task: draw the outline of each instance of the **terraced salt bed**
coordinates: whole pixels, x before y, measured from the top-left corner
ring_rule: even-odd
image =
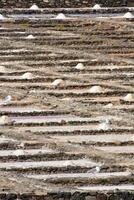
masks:
[[[54,122],[61,122],[62,120],[66,122],[72,121],[75,122],[84,122],[89,121],[90,123],[91,119],[87,118],[83,118],[71,115],[48,115],[46,116],[28,116],[24,117],[26,116],[22,117],[24,116],[18,117],[11,117],[11,121],[12,120],[16,123],[14,124],[19,123],[39,123]]]
[[[77,187],[78,190],[91,191],[104,191],[102,192],[107,191],[114,191],[118,189],[118,190],[123,191],[134,191],[134,185],[132,184],[127,184],[129,185],[125,184],[127,185],[123,184],[125,185],[118,185],[104,186],[103,185],[99,186],[100,185],[92,186],[87,186]]]
[[[9,28],[1,29],[1,51],[0,55],[1,64],[11,70],[10,73],[0,73],[1,94],[3,98],[8,95],[13,95],[12,101],[7,104],[0,107],[1,116],[6,115],[13,120],[12,124],[0,126],[2,134],[9,135],[17,139],[16,145],[3,145],[4,141],[0,140],[0,170],[3,172],[1,180],[7,176],[7,179],[13,178],[20,192],[25,196],[26,192],[30,193],[30,186],[35,186],[37,189],[32,188],[32,194],[40,189],[46,193],[45,188],[51,189],[52,193],[58,191],[67,191],[74,190],[72,195],[69,199],[88,199],[75,191],[89,192],[93,191],[93,195],[90,199],[95,199],[94,195],[97,195],[96,199],[101,199],[95,191],[102,193],[111,190],[116,194],[116,188],[123,190],[134,189],[132,171],[134,166],[133,157],[134,152],[133,121],[133,101],[127,102],[122,99],[129,93],[133,93],[133,22],[122,19],[117,19],[124,15],[124,11],[119,8],[121,14],[101,14],[96,12],[90,15],[90,8],[88,14],[68,14],[75,19],[67,21],[60,21],[49,19],[57,14],[38,14],[24,15],[19,11],[15,11],[23,15],[12,15],[13,22],[9,24],[1,24]],[[52,87],[51,84],[55,79],[64,79],[66,85],[62,87]],[[36,76],[28,80],[20,80],[21,75],[26,72],[30,72]],[[100,93],[94,94],[89,92],[90,88],[95,85],[100,85],[102,89]],[[0,182],[2,192],[8,193],[10,186],[6,180],[3,186]],[[82,71],[74,69],[78,62],[83,62],[85,69]],[[36,38],[30,41],[25,38],[31,33]],[[105,194],[103,199],[112,199],[110,194]],[[106,130],[102,129],[103,125],[108,124]],[[111,107],[104,107],[110,103],[114,105]],[[59,199],[58,195],[54,193],[55,199]],[[28,23],[23,23],[22,18],[27,21]],[[96,167],[100,167],[100,172],[98,172]],[[23,182],[23,174],[25,177],[25,182]],[[45,108],[52,109],[54,110],[45,110]],[[80,115],[75,117],[74,113]],[[19,185],[23,183],[22,189]],[[8,40],[4,41],[7,36]],[[13,13],[12,9],[9,13]],[[10,187],[13,188],[14,184]]]
[[[37,108],[26,106],[22,107],[24,106],[19,107],[21,106],[17,107],[18,106],[8,106],[10,107],[6,106],[4,107],[0,106],[0,112],[4,112],[17,113],[26,113],[24,112],[28,113],[37,112],[38,113],[39,111],[39,113],[44,111],[48,111],[43,109]]]
[[[46,133],[52,134],[56,133],[60,134],[61,132],[61,134],[72,133],[76,133],[74,134],[81,132],[85,132],[83,131],[88,132],[93,131],[94,134],[94,131],[104,131],[103,127],[102,130],[99,125],[101,124],[96,125],[92,124],[90,125],[83,125],[79,126],[81,125],[73,126],[74,125],[66,126],[37,126],[31,127],[23,126],[18,130],[29,132],[35,133],[39,133],[46,134],[44,133],[48,134]],[[118,132],[119,131],[123,131],[121,130],[126,131],[124,130],[128,131],[132,130],[133,132],[133,128],[131,127],[122,126],[118,127],[117,126],[113,126],[109,128],[105,131],[109,131],[110,133],[110,129],[112,131],[113,129]]]
[[[63,173],[59,174],[52,174],[46,175],[42,174],[36,175],[27,175],[28,178],[31,178],[43,180],[58,180],[56,181],[63,179],[61,180],[68,179],[72,179],[70,178],[75,179],[81,178],[90,179],[106,179],[113,178],[122,177],[120,176],[126,177],[130,176],[130,172],[119,172],[103,173],[97,173],[93,172],[95,173],[72,173],[74,174],[67,173],[61,174]]]
[[[71,95],[71,93],[74,94],[86,94],[91,92],[89,92],[90,86],[89,89],[59,89],[61,90],[57,89],[53,90],[49,89],[49,91],[47,90],[41,90],[43,91],[39,90],[38,92],[44,94],[50,92],[48,93],[53,93],[51,92],[59,94],[63,93],[66,94],[70,93]],[[113,90],[104,89],[104,93],[109,92],[107,91],[111,91]],[[101,93],[103,93],[102,91]]]
[[[52,167],[52,168],[56,167],[57,168],[62,168],[70,166],[76,166],[89,168],[97,166],[97,163],[93,162],[89,160],[84,159],[81,159],[77,160],[68,160],[64,161],[66,160],[49,161],[43,161],[37,162],[39,161],[33,162],[16,162],[4,163],[0,163],[0,169],[12,170],[23,169],[30,169],[47,168]]]
[[[110,134],[108,135],[104,134],[100,135],[100,134],[98,135],[85,135],[69,136],[71,135],[65,136],[53,136],[53,138],[55,138],[61,141],[68,142],[66,141],[70,141],[74,143],[85,142],[101,142],[99,143],[104,142],[106,143],[111,142],[116,143],[121,142],[125,142],[134,141],[134,136],[131,134],[118,134],[120,135]]]
[[[113,146],[115,147],[111,146],[105,147],[107,146],[103,147],[96,147],[96,149],[101,150],[107,152],[119,154],[134,154],[134,146]],[[132,136],[132,140],[134,140],[134,136]]]
[[[31,156],[36,155],[34,156],[38,155],[41,156],[39,155],[44,155],[44,156],[48,154],[53,154],[57,152],[50,149],[35,149],[25,150],[19,149],[17,150],[0,150],[0,158],[12,156],[17,156],[15,157],[24,156]]]
[[[89,14],[67,14],[67,16],[66,20],[73,19],[79,19],[83,18],[87,19],[94,18],[101,18],[99,17],[107,18],[120,17],[124,16],[125,13],[123,12],[121,13],[103,13],[99,14],[101,13]],[[15,20],[20,19],[18,20],[23,19],[36,20],[34,19],[43,20],[53,20],[55,16],[56,15],[50,14],[39,14],[41,15],[35,14],[30,15],[32,14],[27,15],[29,14],[23,14],[17,15],[17,14],[15,15],[8,15],[8,17],[12,19],[17,19]],[[106,9],[108,8],[104,8],[102,9]],[[91,9],[92,11],[92,8]]]
[[[14,143],[18,141],[10,138],[0,137],[0,144],[1,144],[5,143],[3,144],[8,143],[6,144],[10,143]]]

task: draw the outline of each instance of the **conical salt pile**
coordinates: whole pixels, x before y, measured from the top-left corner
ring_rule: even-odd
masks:
[[[14,155],[18,157],[19,156],[24,155],[24,150],[22,149],[18,149],[14,151],[13,154]]]
[[[30,8],[30,10],[39,10],[39,7],[35,4],[33,4]]]
[[[132,101],[134,99],[133,95],[129,93],[130,94],[128,94],[122,99],[125,101]]]
[[[104,120],[106,121],[101,122],[99,126],[99,130],[107,130],[111,129],[111,127],[108,119]]]
[[[85,68],[83,64],[84,63],[78,63],[75,68],[75,69],[82,70]]]
[[[29,35],[25,38],[29,39],[33,39],[36,38],[32,35]]]
[[[7,73],[7,68],[6,70],[5,66],[0,66],[0,73]]]
[[[12,98],[11,95],[8,95],[6,98],[5,96],[4,103],[8,103],[11,102]]]
[[[23,79],[30,79],[34,78],[33,74],[29,72],[24,73],[21,77]]]
[[[110,129],[110,125],[104,122],[99,125],[99,130],[109,130]]]
[[[95,4],[92,8],[92,9],[97,10],[101,9],[101,6],[99,4]]]
[[[0,20],[6,19],[5,18],[1,13],[0,15]]]
[[[127,12],[123,17],[127,19],[131,19],[134,18],[134,17],[131,12]]]
[[[0,117],[0,125],[3,125],[11,123],[11,119],[7,116],[4,115]]]
[[[99,86],[94,86],[90,88],[89,92],[92,93],[99,93],[103,92],[102,88]]]
[[[65,81],[61,79],[57,79],[51,83],[51,86],[64,86],[65,85]]]
[[[57,15],[56,18],[57,19],[62,20],[66,19],[66,16],[62,13],[61,13]]]
[[[112,108],[113,106],[113,104],[111,103],[108,104],[103,107],[108,108]]]

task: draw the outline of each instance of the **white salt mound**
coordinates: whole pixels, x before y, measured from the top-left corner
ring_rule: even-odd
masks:
[[[4,67],[6,66],[0,66],[0,73],[6,73],[7,71],[8,70]]]
[[[30,8],[30,10],[39,10],[39,7],[35,4],[33,4]]]
[[[110,124],[107,122],[102,122],[101,124],[100,122],[99,129],[100,130],[107,130],[111,129]]]
[[[24,155],[24,150],[22,149],[18,149],[14,151],[13,154],[13,155],[17,156]]]
[[[9,96],[5,97],[4,102],[7,103],[11,101],[12,99],[11,95],[7,95]]]
[[[101,169],[101,167],[100,166],[96,166],[95,170],[96,168],[96,173],[99,173]]]
[[[32,35],[29,35],[25,38],[29,39],[33,39],[36,38]]]
[[[78,63],[75,68],[75,69],[82,70],[85,68],[83,64],[84,63]]]
[[[65,85],[65,81],[61,79],[57,79],[50,84],[53,86],[64,86]]]
[[[0,117],[0,125],[3,125],[11,123],[11,119],[7,116],[3,115],[4,116]]]
[[[0,15],[0,20],[6,19],[5,18],[1,13]]]
[[[34,78],[33,74],[29,72],[24,73],[21,77],[23,79],[30,79]]]
[[[108,108],[112,108],[113,106],[113,104],[111,103],[108,104],[103,107]]]
[[[66,16],[62,13],[61,13],[57,15],[56,18],[57,19],[62,20],[66,19]]]
[[[131,19],[134,18],[134,17],[131,12],[127,12],[123,17],[127,19]]]
[[[130,94],[128,94],[122,99],[125,101],[132,101],[134,97],[133,96],[133,95],[129,93]]]
[[[99,4],[95,4],[92,9],[98,10],[102,8],[101,7]]]
[[[89,92],[92,93],[99,93],[103,92],[102,88],[99,86],[94,86],[90,88]]]

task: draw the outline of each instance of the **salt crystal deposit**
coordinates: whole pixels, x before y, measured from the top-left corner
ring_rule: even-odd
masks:
[[[11,95],[8,95],[6,98],[5,96],[4,103],[8,103],[11,102],[12,98]]]
[[[94,86],[90,88],[89,92],[92,93],[99,93],[103,92],[102,88],[99,86]]]
[[[108,104],[103,107],[108,108],[112,108],[113,106],[113,104],[111,103]]]
[[[14,151],[13,154],[14,155],[18,157],[18,156],[23,155],[24,155],[24,150],[22,149],[18,149]]]
[[[0,125],[5,125],[11,123],[11,119],[9,117],[5,115],[4,115],[0,117]]]
[[[28,72],[26,73],[25,73],[20,77],[23,79],[32,79],[34,77],[32,73]]]
[[[96,166],[96,173],[99,173],[101,169],[101,167],[100,166]]]
[[[134,99],[132,94],[128,93],[130,94],[128,94],[122,99],[125,101],[132,101]]]
[[[127,19],[129,19],[134,18],[134,17],[131,12],[127,12],[123,17]]]
[[[29,35],[25,38],[29,39],[33,39],[36,38],[32,35]]]
[[[101,122],[99,126],[99,130],[106,130],[104,131],[111,129],[109,122],[105,121],[106,122]]]
[[[7,73],[7,70],[5,66],[0,66],[0,73]]]
[[[33,4],[30,8],[30,10],[39,10],[39,7],[35,4]]]
[[[61,79],[57,79],[50,84],[53,86],[64,86],[65,85],[65,81]]]
[[[75,68],[75,69],[82,70],[85,68],[83,64],[84,63],[78,63]]]
[[[1,13],[0,15],[0,20],[6,19],[5,18]]]
[[[97,10],[101,9],[101,6],[99,4],[95,4],[92,9]]]
[[[66,18],[66,16],[62,13],[58,14],[56,17],[56,19],[61,20],[67,19]]]

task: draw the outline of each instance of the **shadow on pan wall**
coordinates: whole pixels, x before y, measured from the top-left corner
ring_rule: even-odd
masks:
[[[89,7],[94,5],[95,4],[101,4],[99,5],[109,7],[126,6],[134,6],[134,0],[0,0],[0,8],[29,8],[32,4],[36,3],[39,7],[44,8],[49,7],[47,8],[51,7],[55,8],[56,7]]]

